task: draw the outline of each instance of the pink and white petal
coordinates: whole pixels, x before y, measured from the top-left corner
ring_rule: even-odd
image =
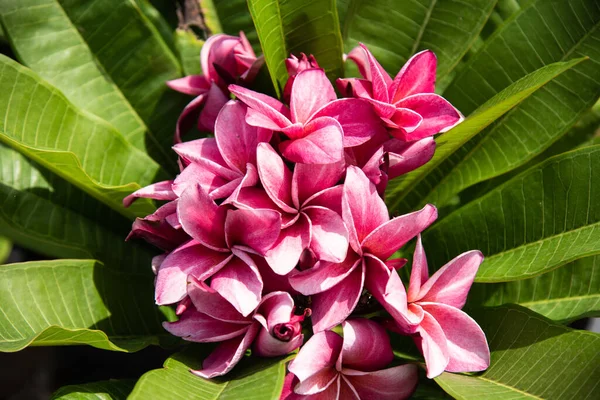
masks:
[[[347,60],[351,60],[357,65],[360,75],[365,79],[370,81],[371,77],[369,61],[366,53],[363,47],[357,46],[351,50],[347,55]]]
[[[407,293],[407,301],[412,302],[418,301],[420,297],[418,296],[422,286],[429,278],[428,267],[425,251],[422,245],[421,235],[419,233],[417,240],[413,256],[413,260],[409,285]]]
[[[428,379],[433,379],[442,373],[446,368],[450,359],[450,351],[445,333],[435,317],[426,311],[424,311],[423,319],[420,323],[417,332],[420,336],[420,340],[419,344],[426,363],[427,375]]]
[[[365,279],[365,268],[363,263],[353,270],[349,275],[334,287],[326,291],[312,295],[312,313],[311,318],[313,325],[313,332],[319,332],[325,330],[330,329],[346,320],[355,308],[362,293]]]
[[[327,390],[327,399],[336,400],[338,399],[337,394],[339,391],[339,375],[336,370],[332,368],[327,369],[324,369],[300,382],[300,383],[295,386],[294,391],[296,394],[309,395],[311,400],[316,395],[320,395]],[[334,394],[336,394],[336,397],[328,397]]]
[[[310,230],[311,235],[310,248],[320,260],[332,262],[342,262],[346,257],[348,249],[348,232],[344,223],[340,215],[330,209],[318,206],[309,206],[302,209],[302,213],[307,216],[311,223]]]
[[[404,266],[407,262],[408,260],[404,258],[397,258],[393,259],[390,259],[385,261],[386,266],[391,270],[398,270]]]
[[[290,102],[291,116],[291,120],[295,123],[299,122],[303,123],[307,123],[313,114],[324,106],[337,98],[335,91],[325,73],[322,69],[308,69],[298,73],[296,76],[292,86]]]
[[[184,242],[190,239],[188,235],[183,231],[179,229],[174,229],[169,223],[164,220],[152,221],[152,215],[144,219],[138,218],[134,221],[131,231],[125,240],[127,241],[138,238],[142,239],[159,248],[166,251],[170,251],[182,244]]]
[[[253,323],[244,336],[228,340],[218,345],[212,353],[202,362],[203,370],[191,370],[192,374],[208,379],[218,376],[226,375],[241,359],[255,338],[260,328],[259,323]]]
[[[303,204],[304,207],[313,206],[318,206],[326,208],[331,210],[335,212],[339,215],[342,215],[342,204],[343,186],[344,185],[340,184],[323,190],[317,193],[306,200]]]
[[[176,128],[174,136],[174,143],[181,143],[182,141],[181,136],[189,131],[192,127],[196,125],[201,111],[201,107],[204,103],[206,99],[205,94],[201,94],[188,103],[178,118],[176,124]]]
[[[280,208],[276,205],[262,188],[256,187],[245,187],[240,189],[239,193],[236,199],[232,204],[236,207],[242,209],[267,209],[276,211],[280,211]]]
[[[239,183],[233,191],[220,205],[229,205],[227,204],[235,205],[237,202],[241,192],[245,188],[254,186],[259,183],[259,177],[258,172],[256,168],[253,164],[248,163],[246,166],[246,172],[239,182]]]
[[[292,173],[285,164],[283,160],[271,146],[269,143],[260,143],[257,147],[257,164],[259,176],[265,190],[273,202],[279,206],[284,212],[291,213],[297,212],[292,200]]]
[[[375,152],[372,156],[364,165],[361,169],[367,177],[373,184],[377,185],[381,182],[382,178],[382,173],[381,166],[384,161],[384,155],[383,146],[380,146]]]
[[[250,315],[256,308],[259,304],[263,287],[262,279],[256,266],[252,266],[247,264],[235,256],[227,265],[214,274],[211,280],[211,288],[215,290],[229,302],[244,316]]]
[[[353,166],[349,166],[346,173],[346,179],[344,185],[342,201],[342,216],[347,228],[349,232],[349,240],[353,249],[360,254],[362,254],[361,245],[363,239],[379,226],[383,224],[389,220],[388,210],[385,204],[378,194],[375,186],[358,167]]]
[[[128,207],[138,198],[148,198],[158,200],[175,200],[177,196],[172,189],[173,181],[169,180],[155,183],[140,189],[127,196],[123,199],[123,203],[124,207]]]
[[[309,220],[303,214],[299,214],[298,220],[290,226],[281,230],[280,234],[277,240],[269,250],[265,254],[265,259],[273,271],[280,275],[286,275],[292,271],[298,263],[301,255],[304,250],[310,246],[311,242],[311,225]]]
[[[435,89],[437,61],[436,55],[431,50],[424,50],[412,56],[406,63],[394,78],[394,82],[391,88],[390,96],[393,104],[404,98],[417,93],[433,93]]]
[[[263,258],[263,257],[253,254],[252,259],[257,267],[263,280],[263,294],[270,293],[276,291],[284,291],[294,295],[300,294],[292,288],[289,282],[289,277],[296,273],[295,269],[286,276],[276,274]]]
[[[220,111],[225,104],[229,101],[229,97],[225,94],[221,88],[214,83],[212,83],[211,88],[205,96],[206,100],[198,121],[198,128],[202,131],[213,131],[215,127],[215,122]]]
[[[331,331],[323,331],[315,334],[303,345],[298,354],[289,364],[288,370],[296,376],[301,382],[317,374],[323,370],[333,369],[342,348],[343,340],[341,336]]]
[[[488,344],[484,333],[475,320],[459,309],[444,304],[434,303],[420,303],[425,312],[430,314],[438,323],[443,331],[447,341],[447,345],[449,360],[445,370],[451,372],[473,372],[485,370],[489,367],[490,359],[490,354]]]
[[[345,171],[345,166],[344,161],[330,164],[295,164],[292,180],[292,198],[294,206],[299,209],[309,198],[322,191],[333,187],[342,177]]]
[[[436,146],[435,141],[431,136],[414,142],[405,143],[395,139],[393,139],[384,145],[384,149],[388,152],[388,167],[387,172],[390,179],[394,178],[407,173],[427,163],[434,155]]]
[[[189,274],[200,280],[207,279],[227,264],[232,257],[230,253],[218,252],[205,247],[192,240],[169,254],[162,263],[157,275],[155,286],[155,299],[157,304],[161,305],[168,304],[172,304],[183,299],[187,293],[187,280]]]
[[[356,400],[361,400],[360,396],[352,384],[347,380],[343,374],[340,374],[339,382],[340,382],[338,395],[335,400],[341,399]]]
[[[207,315],[217,320],[232,323],[239,323],[248,325],[251,323],[251,319],[244,317],[226,300],[217,292],[202,281],[189,276],[188,281],[187,293],[195,308],[199,312]]]
[[[342,370],[343,377],[349,381],[355,389],[361,400],[395,400],[408,399],[412,394],[416,388],[418,381],[418,369],[416,365],[412,364],[407,364],[372,372],[365,372],[346,369]]]
[[[412,141],[428,137],[447,130],[461,122],[464,118],[449,102],[442,97],[436,94],[431,93],[429,94],[416,94],[408,97],[396,103],[396,107],[401,108],[408,108],[418,113],[423,117],[423,121],[416,130],[411,133],[403,133],[400,131],[392,131],[391,134],[404,141]]]
[[[253,344],[252,350],[252,354],[261,357],[275,357],[285,355],[300,347],[303,341],[303,335],[299,335],[288,341],[282,341],[272,336],[265,328],[261,328]]]
[[[210,195],[208,196],[214,199],[211,193],[227,185],[230,183],[230,179],[223,177],[217,173],[203,165],[195,163],[190,163],[177,177],[174,181],[172,188],[178,197],[181,197],[184,191],[190,187],[199,184],[203,191]],[[235,179],[240,179],[237,176]]]
[[[205,343],[212,342],[217,342],[243,336],[248,331],[250,324],[231,323],[218,320],[206,315],[192,309],[184,312],[176,322],[163,322],[163,326],[169,333],[183,338],[188,341]]]
[[[311,395],[301,395],[293,392],[293,388],[298,385],[299,382],[297,377],[290,373],[286,376],[283,389],[281,394],[279,400],[338,400],[338,395],[340,383],[340,379],[338,379],[328,386],[324,391]]]
[[[462,254],[452,260],[445,265],[433,275],[422,285],[418,295],[414,301],[442,303],[460,309],[464,306],[469,291],[478,269],[484,258],[480,251],[473,250]]]
[[[248,125],[245,120],[247,108],[243,103],[235,101],[229,101],[223,108],[219,114],[215,126],[215,137],[218,147],[223,158],[229,167],[242,173],[245,173],[247,164],[256,164],[256,156],[257,144],[261,142],[269,142],[272,133],[268,130]]]
[[[292,124],[289,118],[289,111],[282,103],[275,99],[265,95],[242,87],[237,85],[229,85],[229,89],[235,96],[249,107],[264,116],[271,124],[262,127],[275,130],[272,124],[280,129],[284,128]],[[262,125],[254,125],[258,127]]]
[[[271,248],[278,238],[280,234],[281,226],[281,214],[276,211],[265,209],[239,209],[237,210],[228,210],[225,222],[225,234],[227,243],[230,248],[236,245],[241,245],[249,247],[261,255]]]
[[[333,288],[348,277],[356,268],[361,269],[360,264],[362,260],[355,253],[350,251],[344,261],[340,263],[335,263],[320,261],[312,268],[302,271],[290,276],[289,281],[292,287],[299,292],[305,295],[311,295],[329,290]]]
[[[186,189],[183,193],[178,202],[177,209],[177,213],[183,229],[187,233],[199,242],[212,249],[219,251],[227,251],[228,247],[225,238],[225,224],[226,208],[217,206],[204,190],[197,184]]]
[[[222,34],[211,35],[201,49],[200,57],[201,67],[206,77],[213,81],[217,81],[219,77],[215,68],[214,63],[218,64],[222,69],[233,70],[235,66],[234,63],[234,49],[239,42],[239,38],[233,36]]]
[[[344,132],[344,147],[350,147],[359,145],[367,141],[379,132],[385,132],[385,127],[383,126],[379,117],[374,111],[372,106],[367,100],[352,98],[347,99],[341,99],[333,101],[322,108],[315,114],[314,119],[323,116],[328,116],[337,120],[340,124]]]
[[[373,95],[374,99],[384,102],[389,103],[388,89],[392,83],[392,79],[378,62],[365,45],[361,43],[360,45],[364,51],[368,62],[370,73],[370,80],[373,86]]]
[[[343,324],[343,349],[341,354],[342,366],[357,369],[364,371],[375,371],[383,368],[393,361],[394,356],[388,335],[383,327],[374,321],[362,318],[346,320]]]
[[[274,292],[268,294],[263,297],[257,310],[257,314],[263,315],[266,319],[267,327],[270,329],[279,324],[288,323],[294,310],[294,302],[290,294],[282,291]]]
[[[207,168],[215,169],[222,168],[227,168],[227,165],[222,157],[215,139],[213,138],[203,138],[181,143],[178,143],[173,146],[173,150],[181,157],[185,159],[186,161],[206,165]]]
[[[397,217],[381,225],[371,232],[361,243],[364,252],[372,254],[384,261],[393,255],[392,254],[434,222],[437,217],[437,210],[433,205],[427,204],[423,209]]]
[[[310,121],[304,128],[306,136],[293,140],[289,140],[281,143],[279,147],[284,157],[293,162],[309,164],[329,164],[338,162],[343,160],[343,131],[339,123],[332,118],[326,117],[321,117]]]
[[[190,75],[177,79],[171,80],[166,82],[167,86],[176,91],[186,94],[196,96],[200,95],[207,92],[210,88],[211,84],[203,75]]]
[[[407,108],[397,108],[390,120],[392,124],[388,124],[391,128],[396,129],[401,129],[408,133],[414,132],[421,125],[423,121],[423,117],[417,112]]]

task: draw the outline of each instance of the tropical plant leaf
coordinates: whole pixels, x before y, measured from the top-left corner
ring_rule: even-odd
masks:
[[[138,274],[123,273],[107,267],[95,260],[54,260],[11,264],[0,267],[0,303],[2,307],[0,315],[0,351],[7,352],[18,351],[29,345],[43,345],[47,346],[85,344],[102,349],[117,351],[137,351],[151,344],[158,344],[160,336],[169,337],[161,326],[158,312],[153,303],[153,284],[151,276]]]
[[[549,399],[577,399],[594,398],[600,373],[600,335],[590,332],[573,330],[553,323],[527,309],[515,306],[503,306],[495,308],[484,309],[473,315],[487,335],[491,353],[491,365],[485,373],[478,375],[467,375],[444,373],[436,378],[436,382],[447,392],[457,399]]]
[[[600,180],[596,175],[600,168],[600,146],[591,146],[553,157],[505,183],[487,194],[458,209],[437,223],[424,234],[423,239],[425,246],[434,246],[435,250],[429,258],[433,266],[439,267],[448,260],[467,250],[480,249],[487,258],[479,269],[475,280],[481,282],[493,282],[517,280],[532,277],[553,269],[576,259],[600,253],[600,209],[596,206],[600,200]]]
[[[2,264],[7,260],[10,255],[12,248],[12,243],[8,238],[0,236],[0,264]]]
[[[25,248],[31,249],[46,256],[62,258],[91,258],[100,260],[114,268],[130,271],[149,273],[152,257],[157,251],[138,242],[128,243],[124,241],[131,224],[121,216],[48,171],[36,165],[14,150],[0,144],[0,232]]]
[[[175,33],[175,45],[185,75],[197,75],[202,74],[200,63],[200,52],[203,45],[204,41],[200,39],[191,31],[181,29],[177,29]]]
[[[129,399],[181,399],[200,398],[204,400],[246,399],[251,400],[264,400],[278,399],[281,392],[285,375],[285,359],[244,359],[225,378],[208,380],[193,375],[189,369],[201,369],[200,356],[194,352],[183,352],[175,355],[167,359],[162,369],[150,371],[142,376],[134,388]]]
[[[437,80],[442,79],[452,70],[465,54],[478,36],[493,9],[497,0],[478,0],[466,2],[458,0],[412,0],[390,1],[380,0],[374,1],[352,0],[338,1],[345,53],[347,53],[361,42],[368,46],[377,59],[390,74],[396,74],[409,57],[421,50],[429,49],[435,52],[438,58]]]
[[[288,79],[288,75],[285,65],[285,59],[292,53],[297,54],[301,52],[314,55],[320,65],[332,80],[342,76],[343,71],[342,58],[342,43],[336,7],[335,0],[314,0],[303,2],[299,2],[291,0],[248,0],[248,7],[252,16],[270,74],[277,93],[280,94]]]
[[[125,209],[122,204],[122,199],[142,185],[146,185],[165,176],[159,166],[149,157],[126,142],[120,134],[109,124],[97,117],[76,108],[57,90],[39,78],[35,73],[0,54],[0,141],[12,147],[126,216],[147,215],[155,208],[147,201],[136,202],[130,209]],[[43,134],[39,133],[43,126]]]
[[[135,381],[131,380],[109,380],[82,384],[65,386],[61,388],[52,395],[52,400],[121,400],[125,400],[133,388]]]
[[[430,175],[438,176],[437,171],[463,153],[464,145],[471,139],[482,132],[490,124],[555,78],[585,59],[578,59],[567,62],[555,63],[542,68],[526,76],[508,87],[483,104],[463,122],[454,128],[436,138],[436,151],[433,158],[425,165],[397,179],[391,181],[388,186],[386,201],[391,212],[404,212],[408,209],[412,209],[415,202],[414,196],[406,198],[411,193],[419,193],[420,187],[427,187],[428,179]]]
[[[163,164],[174,164],[175,158],[170,154],[171,132],[166,136],[149,128],[149,122],[164,92],[168,90],[164,81],[178,77],[182,74],[177,60],[155,27],[146,18],[134,0],[111,0],[93,3],[68,0],[7,0],[0,3],[0,17],[16,53],[21,61],[62,92],[75,105],[108,121],[123,134],[125,138],[137,148],[149,153]],[[150,4],[145,4],[143,9],[157,13]]]
[[[600,5],[597,1],[579,0],[564,2],[538,0],[523,9],[486,42],[485,46],[470,61],[444,93],[445,97],[466,114],[471,113],[476,107],[519,78],[549,63],[587,56],[591,59],[579,65],[559,77],[526,100],[496,123],[464,145],[460,152],[441,165],[411,193],[407,194],[405,209],[412,209],[429,202],[441,206],[448,203],[457,193],[474,184],[507,172],[525,163],[546,149],[568,131],[597,100],[600,95],[600,48],[597,44],[600,39]]]
[[[199,2],[202,11],[204,15],[204,20],[211,33],[224,33],[235,36],[239,35],[240,30],[244,32],[256,51],[260,50],[259,42],[252,18],[246,0],[204,0]]]
[[[558,323],[566,323],[588,316],[600,316],[600,256],[592,256],[577,260],[545,274],[534,278],[511,282],[492,284],[475,284],[469,293],[468,305],[494,306],[511,303],[526,307]]]

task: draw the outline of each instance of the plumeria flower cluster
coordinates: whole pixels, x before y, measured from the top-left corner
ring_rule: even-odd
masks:
[[[430,379],[444,372],[484,371],[490,363],[486,337],[476,322],[461,310],[483,256],[477,250],[461,254],[430,277],[420,235],[438,217],[434,205],[391,219],[383,199],[388,181],[429,162],[436,148],[433,136],[460,123],[463,117],[449,102],[434,93],[436,58],[430,50],[415,54],[393,80],[363,44],[347,56],[358,65],[362,78],[338,79],[337,86],[346,97],[341,99],[313,56],[292,57],[285,62],[290,76],[282,101],[247,88],[261,63],[242,34],[238,37],[215,35],[208,40],[201,53],[203,75],[186,77],[167,83],[174,89],[197,96],[181,115],[174,138],[181,171],[174,180],[160,182],[133,193],[123,201],[127,205],[140,197],[166,201],[155,213],[135,221],[129,238],[142,238],[164,250],[153,261],[157,305],[175,305],[178,321],[163,324],[166,330],[189,341],[219,343],[194,374],[206,378],[224,375],[237,364],[249,348],[258,357],[280,356],[299,350],[290,364],[282,399],[396,399],[410,396],[417,384],[417,367],[412,364],[390,366],[394,358],[386,329],[413,337],[424,358]],[[414,237],[417,242],[407,291],[397,272],[407,261],[392,256]],[[191,117],[201,130],[210,130],[215,136],[181,142]],[[359,318],[378,310],[390,319]]]

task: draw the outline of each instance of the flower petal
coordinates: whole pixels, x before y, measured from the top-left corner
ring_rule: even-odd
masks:
[[[280,275],[286,275],[296,267],[302,253],[311,243],[311,225],[309,220],[303,214],[299,214],[299,218],[295,223],[281,231],[277,240],[269,250],[265,254],[265,258],[268,263],[274,272]]]
[[[419,93],[433,93],[435,88],[437,61],[435,54],[429,50],[424,50],[412,56],[400,70],[394,79],[394,83],[391,88],[390,96],[393,100],[391,101],[395,103],[408,96]]]
[[[182,141],[181,137],[183,134],[188,132],[191,128],[197,124],[197,121],[201,112],[201,107],[204,103],[206,99],[206,94],[201,94],[193,99],[190,103],[188,103],[178,118],[176,124],[176,128],[174,136],[174,143],[181,143]]]
[[[253,323],[247,331],[245,335],[238,338],[231,339],[221,343],[203,362],[203,370],[191,370],[192,373],[203,378],[210,379],[217,376],[221,376],[229,372],[241,359],[255,338],[260,328],[259,323]]]
[[[224,105],[228,102],[229,98],[223,91],[221,88],[214,83],[212,83],[210,90],[205,96],[206,100],[198,121],[198,128],[202,131],[213,131],[215,126],[215,122],[220,111]]]
[[[340,215],[330,209],[318,206],[310,206],[304,208],[302,212],[308,217],[311,223],[310,231],[311,233],[310,247],[319,260],[334,262],[342,262],[346,257],[348,249],[348,233],[344,223]]]
[[[311,164],[326,164],[335,163],[343,160],[343,132],[342,128],[338,122],[332,118],[328,117],[322,117],[312,120],[304,126],[305,137],[282,142],[279,147],[284,157],[293,162]]]
[[[211,288],[215,290],[229,302],[244,316],[250,315],[256,308],[260,302],[263,285],[262,279],[255,265],[249,265],[237,257],[233,257],[227,265],[214,274],[211,280]]]
[[[427,378],[432,379],[441,374],[446,368],[450,358],[450,354],[446,337],[443,330],[437,320],[429,312],[424,311],[423,319],[420,324],[417,330],[420,336],[420,342],[417,337],[417,343],[421,348],[426,363],[427,373]]]
[[[353,270],[349,275],[338,284],[329,290],[316,294],[312,296],[312,313],[311,317],[313,324],[313,331],[317,332],[330,329],[344,321],[352,312],[356,306],[362,293],[365,277],[365,270],[363,263]]]
[[[308,69],[298,73],[292,85],[290,103],[292,122],[296,122],[307,123],[312,115],[321,108],[337,98],[335,91],[325,73],[322,69]]]
[[[464,306],[469,291],[475,276],[480,265],[483,261],[483,256],[481,252],[474,250],[461,254],[449,262],[445,265],[433,275],[422,285],[418,295],[413,301],[443,303],[460,309]]]
[[[346,259],[340,263],[335,263],[320,261],[312,268],[297,273],[289,278],[290,283],[293,288],[304,295],[311,295],[331,289],[349,276],[355,269],[360,268],[361,259],[353,252],[348,252]]]
[[[180,78],[168,81],[166,83],[170,88],[181,93],[196,96],[200,95],[207,92],[211,85],[210,81],[202,75],[191,75]]]
[[[282,103],[275,99],[265,95],[242,87],[237,85],[229,85],[229,89],[234,95],[257,113],[262,115],[265,122],[270,121],[268,126],[259,125],[247,120],[248,123],[253,125],[275,130],[273,127],[275,126],[282,129],[292,124],[289,118],[289,111]]]
[[[285,164],[281,157],[277,153],[268,143],[260,143],[257,147],[257,163],[260,179],[266,192],[274,203],[278,205],[284,212],[291,213],[297,212],[292,200],[292,173]]]
[[[259,357],[274,357],[288,354],[301,346],[303,341],[304,336],[301,334],[294,337],[288,341],[283,341],[276,338],[269,333],[266,329],[261,328],[255,340],[252,348],[253,354]]]
[[[447,348],[449,357],[449,361],[444,370],[452,372],[470,372],[481,371],[487,369],[490,362],[490,356],[488,344],[484,333],[476,322],[464,312],[456,308],[444,304],[434,303],[419,303],[423,308],[425,312],[430,314],[437,322],[443,331],[447,342]]]
[[[341,351],[343,341],[342,337],[331,331],[324,331],[315,334],[303,345],[298,354],[289,364],[288,370],[299,378],[301,382],[325,369],[333,368]]]
[[[417,237],[416,247],[415,247],[409,285],[407,295],[408,302],[413,302],[419,299],[418,295],[421,289],[423,283],[427,281],[429,276],[426,255],[422,245],[421,235],[419,234]]]
[[[176,322],[164,322],[163,326],[169,333],[183,338],[188,341],[205,343],[210,342],[218,342],[231,339],[245,334],[249,328],[250,324],[243,324],[226,322],[215,319],[205,314],[192,310],[185,311]]]
[[[188,282],[187,293],[198,312],[205,314],[217,320],[232,323],[239,323],[249,325],[252,321],[248,318],[244,317],[226,300],[216,291],[207,285],[202,281],[189,277]]]
[[[281,226],[281,214],[277,211],[266,209],[239,209],[237,210],[228,210],[225,222],[225,232],[226,240],[230,248],[236,245],[247,246],[263,256],[272,246],[276,241],[280,234]]]
[[[388,152],[388,165],[387,172],[389,179],[393,179],[399,176],[414,170],[428,162],[434,155],[436,146],[435,141],[431,136],[414,142],[405,143],[398,140],[393,139],[384,145],[384,149]]]
[[[383,327],[374,321],[362,318],[358,318],[345,321],[342,325],[343,327],[343,349],[341,354],[342,366],[357,369],[363,371],[375,371],[383,368],[393,361],[394,356],[388,335]]]
[[[291,191],[294,206],[298,209],[310,198],[321,191],[331,188],[341,179],[345,171],[345,164],[342,162],[327,164],[296,164],[293,171]]]
[[[373,86],[373,97],[377,100],[388,103],[389,101],[388,89],[392,83],[392,79],[378,62],[365,45],[361,43],[360,45],[364,52],[369,67],[369,71],[367,79],[370,80]]]
[[[394,113],[389,120],[386,121],[388,126],[393,129],[401,129],[408,133],[412,133],[420,126],[423,121],[423,117],[415,111],[411,110],[407,108],[397,108]]]
[[[434,222],[437,217],[437,209],[432,205],[428,204],[421,210],[394,218],[378,227],[374,230],[365,238],[361,244],[363,251],[375,255],[382,260],[386,260],[396,251],[406,243]]]
[[[365,372],[346,369],[342,370],[344,378],[350,382],[362,400],[395,400],[408,399],[412,394],[416,388],[418,381],[418,369],[416,365],[412,364],[407,364],[372,372]]]
[[[190,241],[169,254],[162,263],[157,275],[155,294],[156,303],[160,305],[168,304],[172,304],[184,298],[187,293],[187,280],[189,274],[200,280],[206,279],[215,273],[220,269],[231,259],[231,253],[218,252],[203,246],[194,241]]]
[[[125,197],[123,200],[124,207],[128,207],[138,198],[148,198],[158,200],[173,200],[177,199],[177,195],[172,190],[173,181],[169,180],[155,183],[142,188]]]

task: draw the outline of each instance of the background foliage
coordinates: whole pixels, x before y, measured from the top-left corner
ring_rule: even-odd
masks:
[[[164,81],[200,71],[198,54],[208,34],[245,32],[256,50],[264,54],[268,73],[256,82],[261,90],[280,93],[287,79],[284,60],[290,53],[313,53],[331,78],[358,74],[341,56],[360,42],[365,43],[393,77],[410,55],[425,48],[435,51],[439,59],[437,90],[468,117],[464,123],[437,138],[436,157],[422,168],[391,182],[387,202],[393,214],[407,213],[430,201],[440,209],[440,219],[423,236],[425,248],[434,248],[429,261],[434,268],[467,249],[481,249],[486,256],[466,306],[487,334],[492,354],[491,368],[482,374],[445,374],[420,386],[415,398],[471,398],[591,398],[600,375],[600,340],[598,334],[570,329],[565,324],[586,316],[600,316],[600,148],[599,144],[600,98],[600,3],[596,0],[336,0],[319,1],[273,0],[108,0],[93,2],[74,0],[4,0],[0,2],[0,135],[0,263],[6,261],[13,243],[36,252],[52,260],[4,265],[0,269],[0,351],[13,352],[28,346],[85,344],[107,350],[131,353],[149,345],[173,345],[159,324],[165,317],[152,303],[153,280],[149,262],[155,251],[138,242],[123,242],[133,218],[151,212],[156,205],[144,200],[125,210],[120,200],[131,191],[177,172],[176,159],[170,149],[175,121],[189,98],[168,90]],[[206,382],[187,372],[201,361],[205,349],[192,346],[168,358],[163,368],[146,373],[137,382],[111,380],[61,388],[53,398],[139,398],[266,399],[277,398],[283,381],[286,360],[244,361],[228,378]],[[397,342],[396,355],[410,360],[403,342]]]

